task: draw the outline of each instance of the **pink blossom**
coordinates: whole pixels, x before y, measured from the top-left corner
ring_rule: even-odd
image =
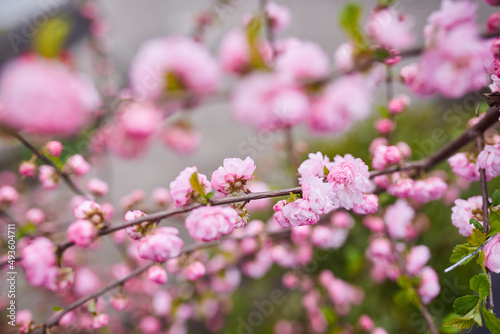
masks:
[[[77,154],[68,158],[63,168],[66,172],[71,173],[73,173],[78,176],[82,176],[86,175],[90,171],[91,167],[85,160],[82,155],[78,154]]]
[[[162,323],[156,318],[152,316],[146,316],[142,318],[140,322],[139,327],[142,333],[151,334],[158,333],[160,332],[162,327]]]
[[[353,217],[348,212],[344,211],[340,210],[342,211],[337,211],[331,215],[330,220],[330,222],[332,226],[344,229],[350,229],[354,226],[355,222]]]
[[[51,156],[56,157],[60,156],[61,153],[63,149],[61,142],[57,141],[49,141],[45,146],[45,147]]]
[[[494,146],[490,145],[486,145],[482,151],[478,154],[477,163],[478,167],[484,169],[486,174],[486,177],[488,181],[500,175],[500,143]]]
[[[373,180],[374,184],[379,187],[383,189],[385,189],[389,187],[391,181],[388,175],[378,175],[373,178]]]
[[[195,281],[204,276],[206,272],[205,266],[201,263],[201,262],[197,261],[189,265],[186,269],[186,273],[185,273],[187,278],[192,281]]]
[[[370,154],[372,154],[373,155],[378,147],[382,145],[384,146],[388,146],[388,142],[387,138],[383,137],[375,137],[370,144],[369,149]]]
[[[366,30],[369,36],[374,39],[376,43],[388,48],[403,49],[411,47],[415,41],[415,37],[411,29],[413,24],[406,16],[395,11],[389,8],[390,9],[383,9],[372,12],[367,25]]]
[[[281,42],[281,51],[276,59],[276,70],[296,80],[308,80],[319,79],[327,77],[330,71],[329,58],[320,46],[313,42],[297,40],[298,39],[290,38]]]
[[[203,207],[193,210],[186,219],[185,224],[192,238],[196,240],[209,241],[219,239],[222,235],[231,233],[235,227],[238,215],[238,214],[233,208],[227,207],[210,207]]]
[[[382,118],[375,121],[374,126],[377,131],[382,134],[386,134],[391,132],[392,131],[396,128],[396,124],[391,119],[387,118]]]
[[[302,179],[312,176],[322,178],[326,177],[325,172],[325,167],[330,163],[330,159],[326,155],[324,156],[320,151],[315,154],[309,152],[308,159],[302,162],[298,169],[298,173],[300,174],[299,181],[301,184]]]
[[[51,166],[47,165],[41,165],[39,168],[39,173],[38,177],[44,189],[51,190],[56,189],[59,181],[59,178],[57,174],[55,169]]]
[[[35,175],[37,170],[37,166],[33,163],[29,161],[24,161],[20,164],[19,169],[19,174],[25,177],[30,177]]]
[[[101,285],[100,279],[93,271],[93,270],[87,267],[79,267],[75,272],[75,283],[73,287],[72,292],[78,297],[82,297],[94,292],[98,290]]]
[[[329,171],[330,171],[327,177],[328,182],[333,186],[333,190],[340,205],[346,209],[352,209],[354,205],[362,203],[364,194],[370,187],[368,167],[361,159],[352,157],[352,155],[348,154],[343,157],[337,155],[332,163],[328,167]]]
[[[353,207],[353,211],[357,214],[365,215],[370,214],[377,213],[379,200],[377,195],[373,194],[365,194],[364,197],[363,202],[359,204],[355,204]]]
[[[145,223],[136,224],[126,227],[126,231],[130,238],[134,240],[140,240],[144,235],[147,231],[147,227],[149,224],[149,222],[143,222]],[[143,212],[139,210],[135,210],[131,211],[127,211],[123,219],[127,222],[146,216],[147,215]]]
[[[168,279],[168,276],[166,270],[162,267],[158,265],[152,265],[148,270],[147,275],[149,280],[157,284],[162,285],[166,283]]]
[[[253,64],[251,54],[248,38],[245,31],[239,29],[235,29],[228,32],[221,41],[219,49],[219,61],[221,66],[224,71],[236,74],[244,74],[252,70],[255,64]],[[270,60],[272,54],[270,45],[266,42],[259,40],[257,40],[255,44],[260,58],[266,62]]]
[[[290,10],[286,7],[282,5],[278,4],[274,2],[268,2],[266,6],[265,11],[267,15],[268,20],[270,20],[270,24],[272,29],[277,32],[282,30],[288,26],[291,19],[291,14]]]
[[[181,207],[196,201],[196,200],[200,195],[193,188],[190,181],[191,178],[194,173],[198,173],[198,180],[203,189],[204,189],[205,193],[209,193],[212,189],[211,185],[206,176],[197,172],[197,167],[186,167],[175,180],[170,183],[170,193],[176,207]]]
[[[487,23],[487,32],[490,33],[498,33],[500,30],[500,13],[498,12],[494,13],[492,13],[489,17]]]
[[[395,204],[388,207],[384,216],[385,223],[386,223],[389,234],[392,238],[401,239],[405,238],[407,236],[408,230],[410,227],[415,214],[414,210],[410,207],[406,201],[402,199],[398,199]]]
[[[310,208],[314,213],[321,214],[326,214],[339,207],[339,202],[336,198],[332,188],[331,184],[323,182],[323,179],[315,176],[308,176],[302,180],[302,185],[301,187],[303,195],[303,198],[309,202]]]
[[[33,223],[38,224],[42,223],[45,219],[45,215],[43,211],[37,208],[32,208],[27,211],[25,216],[28,221]]]
[[[156,133],[162,121],[162,113],[154,104],[142,102],[144,103],[129,103],[120,108],[118,112],[117,127],[124,132],[126,136],[132,140],[146,140]],[[113,137],[111,136],[109,141],[113,140]],[[111,146],[112,148],[114,144],[110,142]]]
[[[110,305],[111,305],[113,309],[120,311],[125,309],[128,304],[128,300],[126,296],[122,295],[118,295],[116,296],[112,296],[110,299]]]
[[[161,262],[165,261],[169,258],[178,256],[183,248],[184,244],[183,240],[177,236],[179,232],[176,228],[170,227],[161,227],[153,234],[147,236],[141,240],[137,247],[138,254],[141,258],[157,262]]]
[[[85,248],[89,246],[93,241],[97,233],[97,231],[95,227],[90,221],[86,220],[77,220],[68,227],[67,234],[67,239],[72,242],[76,244],[77,246]]]
[[[168,125],[162,129],[160,134],[160,138],[164,145],[180,155],[190,155],[197,151],[200,145],[201,141],[201,135],[197,129],[192,126],[188,124],[182,123],[174,123]]]
[[[158,99],[166,93],[177,89],[188,90],[200,94],[212,93],[218,87],[220,74],[216,63],[205,47],[189,38],[181,36],[170,36],[165,38],[155,38],[144,43],[133,61],[130,70],[130,86],[136,98],[141,99]],[[167,81],[168,76],[181,87],[170,87],[172,83]]]
[[[341,247],[345,242],[349,233],[347,229],[327,227],[328,226],[316,226],[313,230],[311,237],[311,242],[314,246],[319,247],[326,249],[337,249]]]
[[[73,211],[75,218],[82,220],[88,220],[95,224],[98,224],[104,221],[105,214],[102,210],[101,206],[96,202],[87,200],[77,206]]]
[[[402,155],[401,152],[397,146],[392,146],[378,145],[374,152],[374,155],[372,163],[373,168],[378,169],[376,170],[381,170],[385,168],[390,165],[397,164],[401,162]]]
[[[336,68],[344,72],[351,70],[354,66],[354,62],[353,55],[354,46],[350,43],[342,43],[336,48],[334,55],[334,60]]]
[[[0,103],[4,105],[0,110],[0,122],[9,127],[33,133],[47,135],[72,135],[82,128],[89,120],[92,112],[100,103],[98,94],[95,88],[88,79],[73,72],[67,67],[55,60],[38,57],[31,55],[25,55],[16,58],[5,64],[2,68],[2,73],[0,79]]]
[[[95,315],[92,320],[92,328],[95,329],[103,328],[109,324],[109,317],[108,315],[104,313],[100,313],[100,314]]]
[[[172,199],[168,190],[168,189],[162,187],[158,187],[154,189],[151,197],[153,201],[157,206],[161,207],[165,207],[169,205],[172,201]]]
[[[35,239],[28,245],[21,250],[21,254],[22,258],[21,263],[25,271],[27,281],[32,285],[37,287],[39,286],[43,286],[51,290],[55,290],[55,281],[57,273],[56,263],[55,246],[50,240],[44,237],[39,237]]]
[[[107,183],[97,178],[91,178],[87,183],[87,188],[88,188],[90,192],[94,193],[96,195],[103,196],[107,194],[109,190],[109,187]]]
[[[492,6],[500,6],[500,1],[498,0],[485,0],[487,4],[488,4]]]
[[[9,185],[5,185],[0,187],[0,203],[7,204],[11,204],[17,202],[19,198],[19,194],[15,188]]]
[[[367,217],[363,217],[363,225],[365,226],[373,232],[383,232],[385,229],[385,224],[382,218],[381,218],[374,216],[365,216]]]
[[[388,332],[384,329],[380,327],[376,327],[371,333],[372,334],[388,334]]]
[[[438,276],[432,267],[426,266],[421,271],[421,278],[420,285],[418,289],[418,293],[420,296],[424,304],[428,304],[439,294],[440,290],[439,280]]]
[[[495,273],[500,274],[500,234],[496,234],[493,238],[484,248],[484,252],[486,257],[484,264],[489,270]]]
[[[462,153],[457,153],[452,156],[447,160],[452,170],[456,175],[460,176],[466,180],[471,181],[479,181],[479,171],[476,163],[471,162],[466,154]]]
[[[475,218],[482,225],[482,196],[474,196],[466,200],[460,199],[455,200],[455,205],[452,209],[452,214],[451,216],[452,224],[459,229],[460,234],[467,237],[471,235],[474,228],[474,226],[469,223],[470,219]]]
[[[492,84],[489,85],[491,92],[500,92],[500,79],[497,75],[493,74],[494,75],[491,75]]]
[[[286,77],[275,74],[256,73],[248,76],[239,82],[233,92],[232,99],[232,107],[233,113],[238,121],[250,124],[260,130],[272,130],[297,124],[305,120],[309,112],[309,99],[301,87]]]
[[[409,96],[405,94],[400,94],[391,99],[388,103],[388,107],[389,111],[393,114],[400,114],[407,110],[409,106],[411,101]]]
[[[359,321],[359,325],[363,331],[370,331],[372,330],[374,326],[374,322],[373,321],[368,315],[364,314],[360,316]]]
[[[411,197],[412,193],[413,195],[414,180],[409,178],[400,176],[400,175],[395,173],[394,175],[393,173],[393,182],[391,183],[387,189],[388,193],[392,195],[396,196],[400,198],[406,198]]]
[[[413,198],[416,202],[425,203],[435,200],[440,199],[446,193],[447,189],[447,185],[441,178],[433,176],[424,180],[419,180],[414,182],[414,186],[412,192],[411,198]]]
[[[223,165],[213,172],[211,182],[212,189],[226,195],[236,192],[245,188],[246,183],[254,178],[253,173],[256,168],[254,161],[249,156],[244,160],[237,158],[228,158],[224,159]]]
[[[412,152],[411,148],[407,143],[403,142],[398,142],[396,145],[399,149],[401,153],[404,158],[408,158],[411,156]]]
[[[412,248],[406,258],[406,269],[410,275],[417,275],[429,260],[431,256],[431,253],[428,247],[423,245],[413,247]]]
[[[360,74],[350,74],[342,77],[336,80],[325,88],[320,96],[314,101],[312,106],[309,127],[312,132],[316,134],[337,134],[342,133],[348,130],[354,122],[367,118],[371,112],[373,85],[367,78]]]
[[[319,221],[319,215],[312,211],[311,207],[310,202],[304,199],[298,199],[294,201],[289,203],[288,203],[282,208],[282,212],[284,219],[280,225],[283,227],[294,226],[299,226],[315,224]],[[276,213],[275,216],[276,219]]]

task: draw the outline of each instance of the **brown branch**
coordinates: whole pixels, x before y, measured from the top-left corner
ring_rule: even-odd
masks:
[[[487,187],[487,182],[485,169],[479,167],[482,197],[483,207],[483,233],[487,234],[490,228],[489,219],[489,215],[488,213],[490,204]],[[485,268],[490,282],[490,292],[487,301],[487,309],[492,312],[494,311],[494,304],[493,295],[491,271],[487,268]],[[484,137],[482,133],[477,137],[477,145],[480,152],[484,149]]]
[[[80,189],[70,178],[67,174],[63,173],[50,159],[39,150],[30,142],[18,133],[13,131],[5,131],[10,135],[18,140],[27,148],[31,151],[41,160],[45,163],[51,166],[55,169],[56,173],[67,185],[75,194],[83,196],[89,199],[93,198],[87,194]]]

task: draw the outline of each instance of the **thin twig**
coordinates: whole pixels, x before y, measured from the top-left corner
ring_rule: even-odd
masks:
[[[445,273],[449,272],[453,270],[464,263],[465,262],[479,253],[496,235],[487,239],[483,245],[482,245],[476,250],[472,253],[463,258],[453,265],[449,267],[444,270]]]
[[[18,140],[27,148],[31,151],[41,160],[45,163],[51,166],[55,169],[56,173],[68,186],[75,194],[83,196],[89,199],[92,199],[92,197],[84,192],[71,180],[69,176],[61,171],[50,159],[34,146],[34,145],[21,135],[19,133],[11,131],[5,131],[10,135]]]

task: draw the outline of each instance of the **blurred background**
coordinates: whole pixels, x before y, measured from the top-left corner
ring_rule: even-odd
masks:
[[[203,134],[201,149],[188,157],[180,157],[157,142],[141,159],[125,160],[110,155],[92,174],[110,183],[109,201],[117,204],[120,198],[138,188],[149,194],[158,186],[166,187],[186,166],[197,166],[200,172],[209,175],[228,157],[245,158],[251,147],[257,167],[257,177],[269,183],[272,188],[282,188],[294,185],[293,171],[287,166],[283,133],[260,135],[247,125],[235,123],[227,102],[211,101],[192,112],[192,120]],[[207,0],[101,0],[100,4],[103,10],[107,34],[105,39],[110,58],[116,66],[116,79],[121,88],[126,86],[129,65],[141,44],[151,38],[173,34],[189,34],[193,31],[195,15],[214,4]],[[89,26],[85,19],[78,14],[74,7],[77,2],[69,0],[0,0],[0,62],[4,62],[18,54],[29,44],[24,40],[13,40],[12,31],[23,37],[40,12],[61,11],[72,17],[74,23],[70,37],[71,48],[77,56],[82,70],[90,68],[91,61],[84,43]],[[450,294],[456,296],[468,293],[468,279],[476,269],[471,266],[457,269],[455,275],[447,277],[442,271],[450,264],[448,260],[453,245],[463,241],[450,221],[451,207],[434,202],[424,206],[424,211],[430,219],[430,229],[418,241],[436,250],[430,263],[440,275],[443,293],[431,305],[431,311],[439,323],[451,310]],[[465,127],[466,117],[451,125],[442,116],[458,102],[438,99],[420,101],[414,95],[411,109],[399,119],[396,140],[406,141],[414,150],[414,160],[431,153],[462,132]],[[338,26],[337,17],[339,10],[347,1],[317,0],[276,0],[290,8],[293,15],[291,25],[283,34],[317,42],[333,57],[333,52],[346,39]],[[394,282],[387,282],[379,289],[366,289],[366,302],[356,314],[365,313],[371,314],[378,324],[388,329],[389,333],[423,333],[420,316],[411,306],[403,305],[398,309],[391,305],[397,286]],[[335,137],[312,138],[304,129],[298,128],[293,135],[304,159],[306,153],[319,150],[328,155],[351,153],[361,158],[368,157],[368,145],[376,135],[373,125],[374,117],[355,126],[349,133]],[[364,251],[369,233],[357,223],[344,248],[330,253],[328,259],[319,263],[316,269],[329,268],[342,278],[356,285],[370,286]],[[273,288],[280,285],[280,270],[276,268],[261,280],[245,280],[235,295],[233,316],[228,319],[227,328],[236,328],[238,316],[249,314],[255,308],[248,300],[265,298]],[[235,0],[233,6],[219,7],[220,20],[206,31],[205,40],[213,54],[217,54],[218,45],[225,33],[232,28],[241,24],[243,15],[258,11],[258,0]],[[417,46],[422,44],[422,31],[429,13],[439,8],[440,0],[400,0],[398,9],[412,18],[418,38]],[[272,315],[256,333],[270,333],[275,320],[284,317],[300,319],[300,298],[292,294],[283,309]],[[26,153],[13,142],[3,139],[0,143],[0,163],[2,168],[15,168],[15,162]],[[492,9],[482,1],[477,1],[479,5],[478,24],[483,28]],[[111,247],[108,256],[103,260],[101,251],[94,255],[104,262],[113,263],[118,256]],[[31,305],[33,296],[25,286],[27,293],[20,297],[21,307]],[[436,140],[431,136],[433,129],[443,129],[446,140]],[[460,196],[466,197],[480,193],[478,186],[474,186]],[[362,1],[363,7],[369,10],[377,1]],[[469,105],[461,105],[472,118],[474,109]],[[495,277],[495,291],[500,292],[499,277]],[[380,88],[378,100],[383,101],[384,91]],[[234,83],[228,79],[224,84],[227,89]],[[408,91],[396,85],[396,92]],[[492,190],[500,185],[491,182]],[[259,145],[251,146],[256,137]],[[393,199],[381,197],[381,202]],[[488,333],[477,329],[474,333]],[[442,169],[447,169],[447,164],[441,164]],[[496,298],[500,305],[500,293]]]

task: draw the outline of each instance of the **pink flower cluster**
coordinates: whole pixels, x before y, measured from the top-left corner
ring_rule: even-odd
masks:
[[[396,172],[390,176],[384,175],[376,176],[374,179],[375,184],[380,187],[387,190],[389,194],[402,198],[411,198],[417,202],[424,203],[440,199],[444,196],[448,188],[448,186],[444,180],[437,176],[431,176],[422,180],[413,180],[400,173]]]
[[[468,181],[479,181],[479,170],[477,164],[471,160],[469,156],[464,153],[457,153],[451,157],[447,160],[453,172],[454,173]]]
[[[440,10],[434,12],[429,16],[427,25],[424,30],[426,41],[426,49],[418,65],[410,65],[402,70],[401,74],[405,82],[413,92],[422,96],[429,96],[437,93],[449,98],[459,98],[469,92],[482,88],[488,84],[488,77],[483,61],[490,57],[489,51],[480,40],[477,27],[475,23],[476,17],[477,4],[467,1],[459,1],[443,0]],[[451,86],[450,82],[458,83]]]
[[[495,145],[486,145],[483,150],[479,154],[477,160],[478,167],[484,169],[486,174],[486,177],[488,181],[500,175],[500,143]]]
[[[467,237],[471,235],[474,228],[474,226],[469,223],[470,219],[475,218],[481,225],[483,216],[482,207],[483,202],[481,196],[474,196],[466,200],[460,199],[455,200],[455,205],[452,209],[452,213],[451,218],[453,225],[458,228],[460,234]]]
[[[32,285],[37,287],[42,286],[50,290],[55,290],[56,286],[55,282],[57,274],[55,246],[50,240],[44,237],[37,237],[21,250],[21,254],[22,258],[21,263],[25,271],[27,281]]]
[[[390,8],[374,10],[370,16],[369,21],[366,26],[366,30],[369,36],[378,44],[389,49],[403,49],[411,47],[415,41],[415,35],[411,30],[413,22],[404,15],[397,12]]]
[[[91,245],[97,234],[98,229],[102,227],[106,220],[106,214],[100,205],[93,201],[84,201],[74,209],[74,215],[77,220],[71,224],[67,231],[67,237],[69,241],[73,242],[80,247],[87,247]]]
[[[345,315],[349,313],[352,305],[360,305],[364,298],[364,293],[362,289],[355,287],[344,281],[338,278],[336,278],[332,272],[327,270],[325,270],[320,273],[319,278],[320,282],[327,291],[330,298],[334,303],[336,312],[341,315]]]
[[[360,205],[359,212],[373,212],[378,204],[372,196],[365,202],[365,193],[370,189],[368,166],[360,159],[356,159],[349,154],[343,157],[337,155],[332,163],[326,156],[319,153],[309,155],[309,159],[305,160],[299,167],[300,180],[303,198],[298,199],[291,202],[281,201],[274,206],[275,214],[274,218],[282,227],[308,225],[318,223],[320,214],[325,214],[341,207],[351,209],[356,205]]]

